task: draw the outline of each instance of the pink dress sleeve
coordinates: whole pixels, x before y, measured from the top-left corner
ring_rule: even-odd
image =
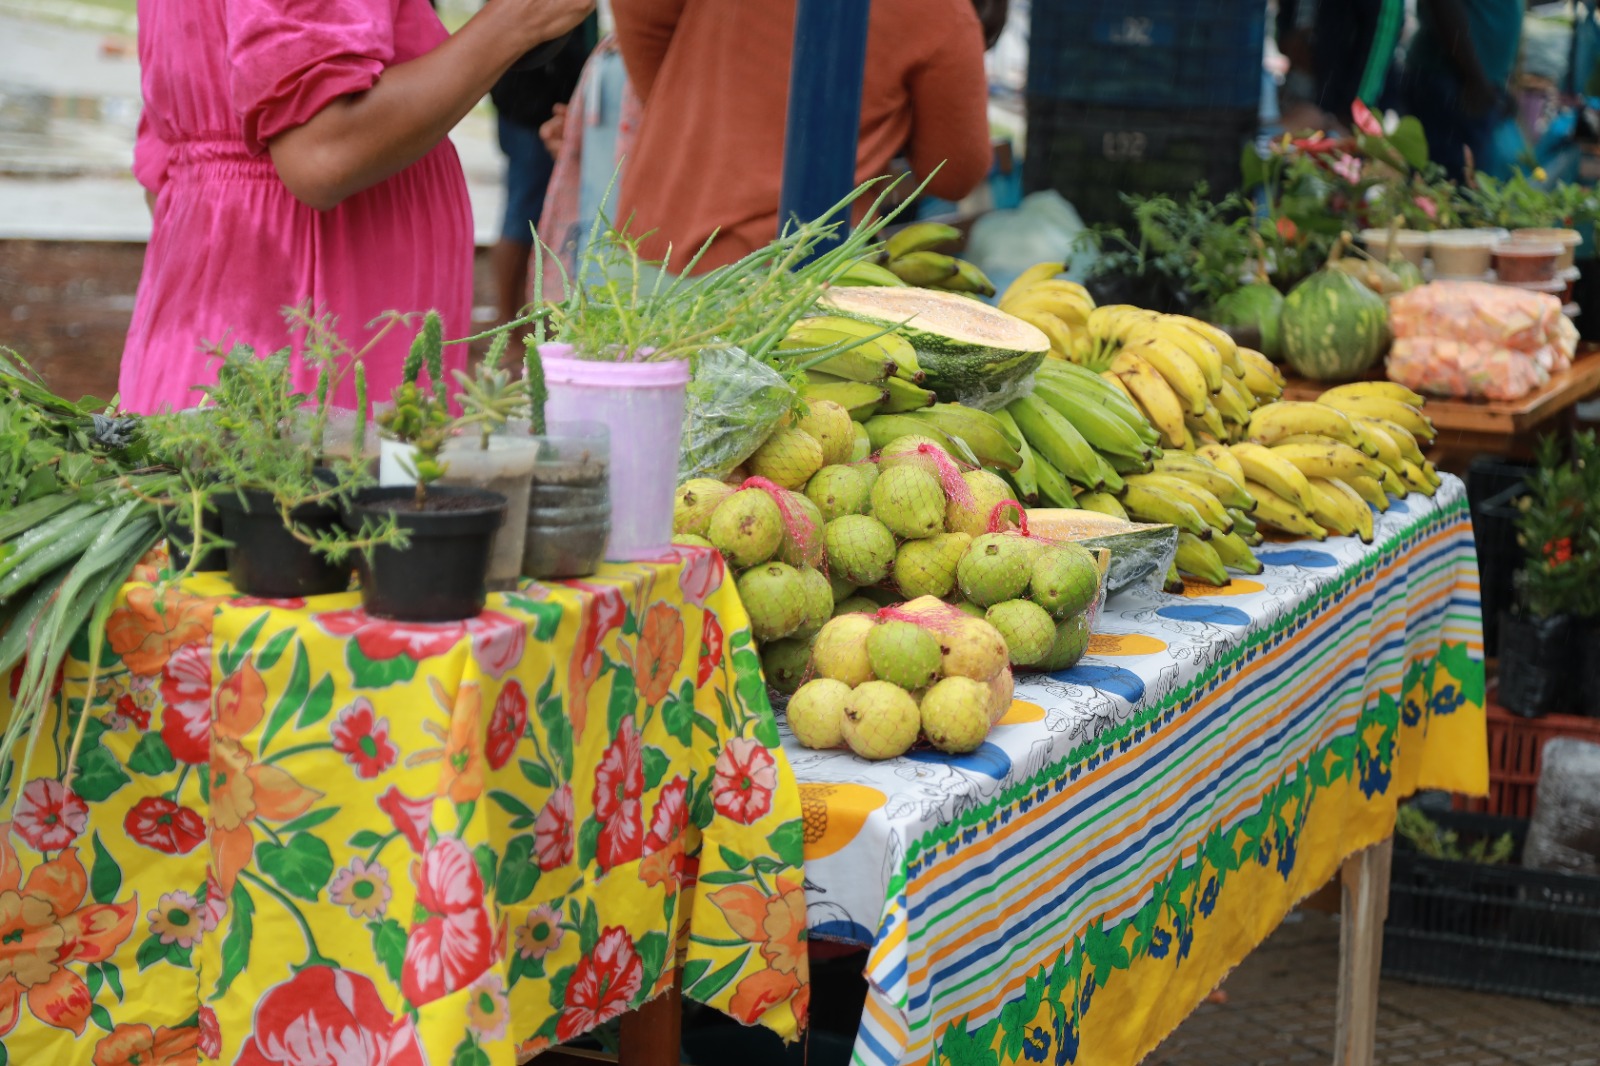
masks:
[[[159,192],[166,179],[170,149],[154,130],[147,112],[141,115],[138,124],[133,163],[133,172],[136,179],[143,187],[153,192]]]
[[[395,0],[225,0],[233,107],[242,116],[244,140],[251,152],[262,152],[270,138],[305,123],[338,97],[368,90],[394,58]]]

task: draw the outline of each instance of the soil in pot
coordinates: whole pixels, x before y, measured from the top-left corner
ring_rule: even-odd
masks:
[[[1563,711],[1570,696],[1572,670],[1572,627],[1570,619],[1563,615],[1547,618],[1536,618],[1507,612],[1500,615],[1499,703],[1512,713],[1531,718]]]
[[[343,592],[348,589],[351,569],[349,562],[333,563],[294,536],[286,527],[269,493],[245,488],[243,505],[236,494],[227,491],[217,494],[216,503],[222,518],[222,535],[234,545],[225,551],[230,582],[243,594],[265,598],[297,598]],[[339,510],[328,505],[304,505],[291,511],[291,520],[312,530],[331,531],[339,526]]]
[[[446,622],[473,617],[482,611],[487,595],[486,581],[492,538],[505,517],[505,497],[479,489],[432,485],[422,508],[417,508],[414,488],[378,488],[361,493],[343,518],[350,529],[359,529],[366,518],[380,521],[390,513],[411,538],[405,550],[384,546],[358,558],[363,605],[373,617],[409,622]]]

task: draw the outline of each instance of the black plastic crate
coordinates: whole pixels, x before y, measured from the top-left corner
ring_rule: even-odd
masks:
[[[1024,184],[1029,192],[1053,188],[1072,203],[1086,222],[1127,221],[1128,215],[1119,193],[1185,195],[1200,181],[1208,183],[1213,194],[1221,194],[1240,185],[1240,155],[1259,129],[1255,110],[1207,111],[1140,110],[1071,103],[1029,95],[1027,149],[1024,165]]]
[[[1219,108],[1259,110],[1262,95],[1266,0],[1055,0],[1034,5],[1031,16],[1028,93],[1057,99],[1144,108]]]
[[[1516,541],[1516,498],[1524,492],[1524,479],[1534,470],[1530,465],[1511,463],[1497,457],[1479,457],[1468,467],[1466,489],[1470,506],[1479,571],[1485,647],[1490,655],[1499,655],[1498,626],[1500,613],[1513,606],[1513,576],[1522,563],[1522,552]]]
[[[1385,928],[1382,974],[1428,984],[1583,1004],[1600,1004],[1600,877],[1428,858],[1410,850],[1403,840],[1397,840],[1393,858],[1388,919]],[[1462,844],[1511,832],[1516,840],[1516,862],[1529,824],[1524,820],[1447,811],[1428,811],[1430,819],[1458,833]]]

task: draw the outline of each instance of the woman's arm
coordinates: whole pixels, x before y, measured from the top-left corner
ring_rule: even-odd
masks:
[[[579,24],[594,6],[593,0],[492,0],[458,32],[427,55],[385,69],[368,91],[340,97],[305,122],[270,139],[268,149],[279,176],[296,198],[319,211],[332,208],[348,197],[395,174],[431,151],[489,90],[514,61],[538,43],[558,37]]]

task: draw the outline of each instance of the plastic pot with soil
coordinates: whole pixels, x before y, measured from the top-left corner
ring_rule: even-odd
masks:
[[[503,522],[493,535],[486,583],[490,591],[506,591],[516,588],[522,573],[526,524],[521,517],[528,508],[531,482],[541,445],[539,440],[527,436],[466,434],[447,443],[440,455],[446,470],[436,485],[472,488],[498,494],[506,500]]]
[[[226,563],[230,582],[243,594],[269,599],[298,598],[343,592],[348,589],[351,568],[348,562],[333,563],[290,530],[270,493],[248,488],[237,491],[220,491],[215,498],[221,517],[221,534],[232,545],[226,549]],[[328,503],[302,504],[289,512],[289,518],[305,535],[336,532],[340,525],[340,511]]]
[[[483,608],[487,593],[486,584],[492,541],[506,514],[505,496],[481,489],[433,484],[419,505],[415,488],[380,488],[361,491],[343,516],[346,527],[355,532],[382,522],[391,516],[409,538],[405,549],[383,544],[357,557],[363,606],[370,616],[396,621],[415,622],[457,621],[476,616]]]
[[[194,542],[193,528],[187,520],[178,517],[178,510],[164,508],[161,513],[162,528],[167,541],[171,567],[175,572],[188,569]],[[195,572],[223,571],[228,569],[226,549],[215,543],[216,539],[225,538],[221,511],[202,511],[201,529],[212,543],[204,547],[194,568]]]
[[[539,443],[527,497],[525,536],[522,551],[522,574],[536,579],[553,580],[592,575],[605,557],[611,526],[609,429],[603,422],[549,423],[546,434],[528,438]]]

